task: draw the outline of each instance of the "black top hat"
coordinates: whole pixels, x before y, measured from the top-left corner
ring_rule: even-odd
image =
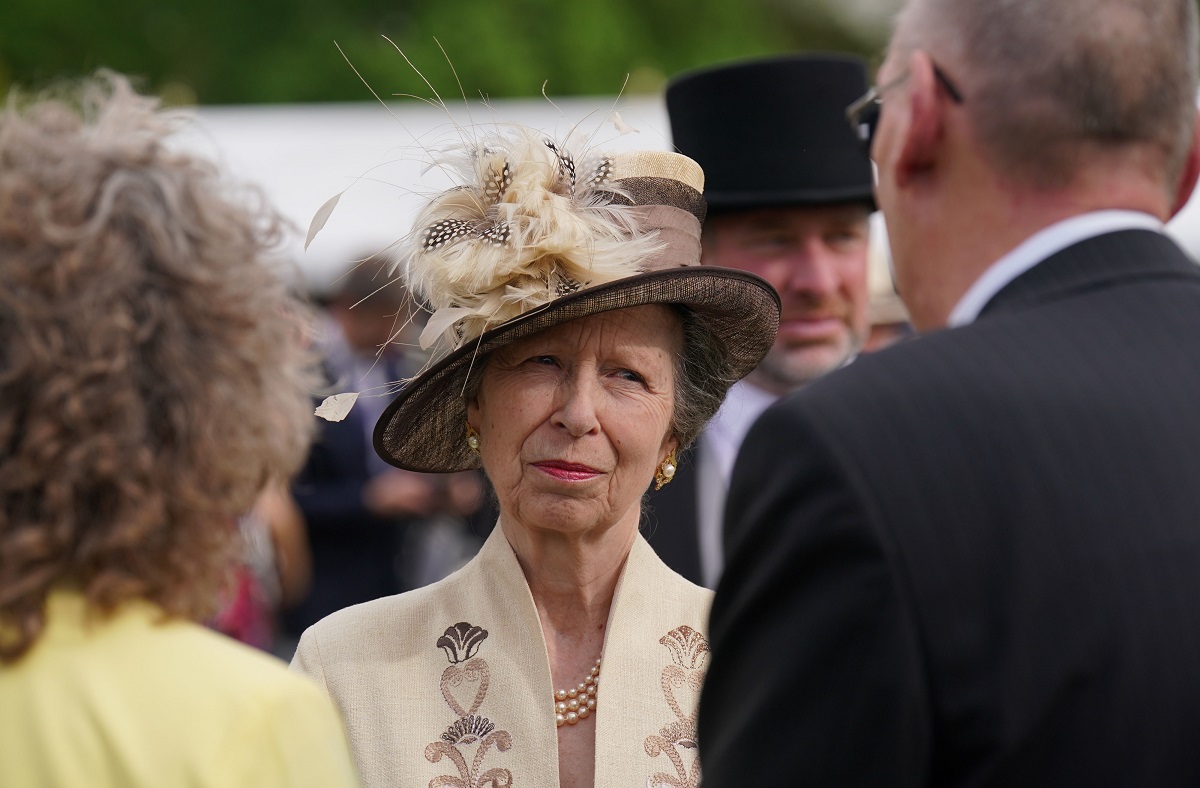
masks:
[[[676,150],[698,162],[706,173],[706,199],[711,212],[774,206],[853,201],[873,202],[871,164],[846,119],[844,109],[867,91],[866,65],[860,58],[842,55],[793,55],[726,64],[685,73],[672,79],[665,95]]]

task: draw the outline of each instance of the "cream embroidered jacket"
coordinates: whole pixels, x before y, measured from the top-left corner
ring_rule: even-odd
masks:
[[[342,714],[364,787],[558,788],[557,739],[551,673],[539,619],[521,568],[500,527],[496,527],[476,558],[458,572],[433,586],[349,608],[331,615],[306,631],[291,665],[323,686]],[[668,569],[639,534],[626,562],[610,612],[597,695],[595,784],[599,787],[697,786],[700,772],[695,739],[696,708],[709,648],[705,636],[711,592],[694,585]]]

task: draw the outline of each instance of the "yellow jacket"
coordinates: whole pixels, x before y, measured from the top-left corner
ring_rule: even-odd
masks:
[[[146,602],[129,603],[108,619],[90,615],[80,594],[58,591],[48,601],[46,630],[29,653],[15,664],[0,665],[0,786],[7,788],[119,788],[314,786],[333,788],[357,785],[340,721],[318,688],[287,670],[276,660],[192,623],[165,619],[160,609]]]

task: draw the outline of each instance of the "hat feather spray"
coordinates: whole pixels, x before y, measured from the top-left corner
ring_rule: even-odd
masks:
[[[627,196],[616,182],[627,157],[576,151],[571,143],[556,143],[532,128],[505,124],[493,130],[433,154],[427,168],[449,173],[455,185],[432,199],[416,218],[412,230],[398,244],[391,272],[399,274],[430,314],[418,344],[436,360],[495,327],[578,290],[615,281],[638,273],[643,263],[665,247],[656,232],[638,231],[636,216],[623,205]],[[344,418],[358,397],[353,392],[329,396],[317,410],[317,416],[336,421]],[[308,241],[320,230],[338,202],[335,196],[314,215]]]
[[[415,229],[400,246],[397,263],[410,287],[433,312],[419,340],[425,350],[438,343],[450,350],[511,319],[579,289],[621,279],[638,272],[638,264],[662,248],[654,233],[638,233],[630,211],[612,206],[613,197],[622,193],[612,182],[616,164],[610,156],[598,155],[577,159],[572,152],[528,128],[511,125],[478,139],[466,151],[461,147],[433,164],[456,174],[459,185],[434,199],[415,220]]]

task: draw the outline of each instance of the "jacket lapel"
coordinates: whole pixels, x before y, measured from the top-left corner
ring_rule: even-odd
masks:
[[[1093,237],[1073,245],[1047,258],[1012,281],[993,297],[981,312],[980,317],[1020,310],[1087,291],[1140,280],[1159,279],[1187,279],[1200,283],[1200,269],[1175,242],[1163,234],[1146,230],[1124,230]]]
[[[631,552],[614,600],[604,650],[604,666],[598,700],[596,739],[596,786],[664,785],[690,787],[699,785],[699,768],[695,734],[697,704],[708,657],[707,618],[712,593],[683,582],[666,567],[643,539],[638,538]]]
[[[467,784],[489,784],[483,779],[490,774],[497,783],[550,788],[558,785],[557,734],[551,702],[553,688],[544,638],[532,596],[518,562],[501,529],[496,527],[478,556],[460,577],[455,602],[442,611],[445,621],[430,622],[441,634],[430,646],[427,659],[437,669],[423,672],[440,714],[424,733],[425,756],[432,768],[429,778],[465,779]],[[683,582],[663,564],[639,535],[624,566],[613,602],[606,633],[596,715],[596,786],[656,785],[696,786],[699,776],[695,744],[696,705],[709,651],[704,632],[712,593]]]

